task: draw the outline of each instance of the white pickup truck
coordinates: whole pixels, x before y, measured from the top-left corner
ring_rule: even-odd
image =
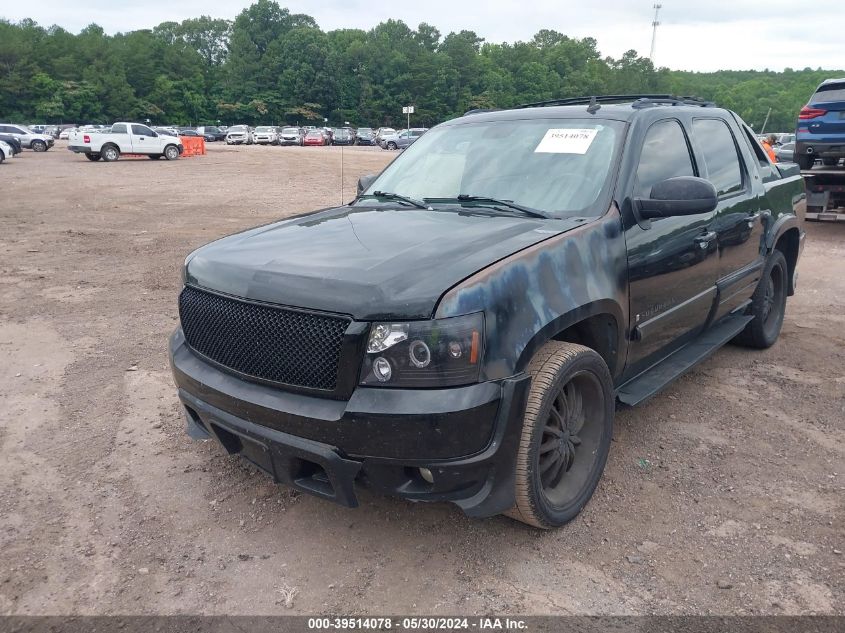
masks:
[[[147,155],[154,161],[163,157],[169,160],[175,160],[182,154],[183,146],[177,137],[160,135],[145,125],[131,122],[116,122],[108,132],[86,132],[75,130],[69,134],[68,147],[71,152],[84,154],[88,160],[95,161],[103,160],[109,162],[118,160],[121,154]]]

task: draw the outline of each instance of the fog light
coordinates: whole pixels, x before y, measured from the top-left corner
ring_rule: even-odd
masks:
[[[390,363],[383,357],[377,357],[373,363],[373,370],[376,377],[380,382],[385,382],[389,381],[392,375],[392,369]]]
[[[434,482],[433,474],[430,469],[422,467],[424,468],[419,468],[419,472],[421,477],[428,483],[433,484]]]

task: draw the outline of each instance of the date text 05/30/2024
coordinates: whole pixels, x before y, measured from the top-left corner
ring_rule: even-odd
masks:
[[[486,617],[469,618],[465,617],[404,617],[400,618],[390,617],[317,617],[308,619],[308,630],[422,630],[426,631],[435,630],[449,631],[454,630],[511,631],[524,631],[528,629],[525,620],[512,618]]]

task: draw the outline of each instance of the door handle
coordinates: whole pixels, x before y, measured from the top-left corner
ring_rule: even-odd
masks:
[[[698,236],[695,238],[695,242],[703,249],[706,249],[712,241],[716,238],[718,234],[715,231],[711,231]]]

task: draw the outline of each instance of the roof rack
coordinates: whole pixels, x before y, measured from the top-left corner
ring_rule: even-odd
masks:
[[[716,105],[712,102],[703,100],[697,97],[689,96],[678,96],[667,94],[629,94],[627,95],[615,95],[583,96],[557,99],[520,105],[515,108],[527,108],[574,105],[591,105],[605,103],[625,103],[632,102],[632,107],[639,108],[661,105],[691,105],[705,107],[712,107]]]

